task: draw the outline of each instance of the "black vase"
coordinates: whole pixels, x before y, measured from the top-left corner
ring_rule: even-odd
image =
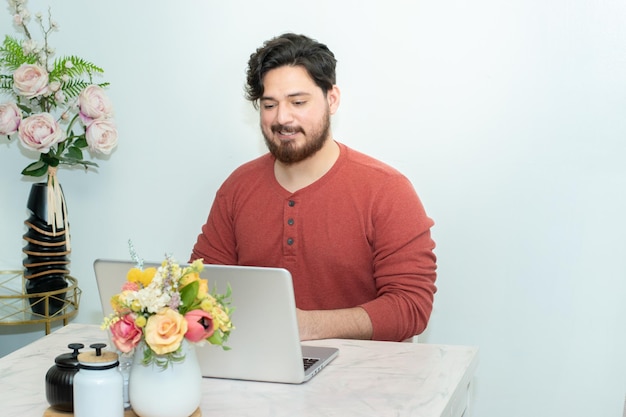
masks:
[[[69,273],[68,267],[69,263],[68,256],[70,252],[69,247],[69,230],[66,230],[65,223],[52,225],[48,221],[48,183],[36,183],[32,185],[27,204],[30,215],[25,222],[28,230],[23,236],[26,244],[23,248],[23,252],[26,256],[23,261],[26,294],[35,294],[65,289],[69,286],[66,277]],[[45,300],[37,296],[28,298],[33,313],[46,316],[55,315],[65,304],[65,293],[61,292]],[[62,207],[64,214],[68,211]],[[54,222],[54,218],[49,221]]]

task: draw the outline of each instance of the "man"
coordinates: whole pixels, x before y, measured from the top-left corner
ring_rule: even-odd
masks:
[[[340,101],[340,92],[336,84],[334,55],[326,46],[302,35],[285,34],[268,41],[250,57],[247,73],[247,97],[260,112],[260,125],[269,153],[245,164],[234,171],[218,190],[206,223],[193,249],[191,260],[202,258],[206,263],[281,267],[290,271],[293,278],[301,339],[350,338],[402,341],[425,330],[432,308],[436,274],[436,262],[429,230],[433,225],[408,179],[394,169],[333,140],[329,117],[336,112]]]

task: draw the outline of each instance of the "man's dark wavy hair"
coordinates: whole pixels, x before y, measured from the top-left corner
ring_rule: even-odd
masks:
[[[270,70],[284,66],[303,66],[314,81],[316,85],[320,87],[325,95],[336,83],[335,67],[337,62],[333,54],[326,45],[320,43],[306,36],[292,33],[286,33],[267,41],[250,56],[247,72],[246,97],[257,107],[259,99],[263,96],[264,90],[263,82],[265,74]]]

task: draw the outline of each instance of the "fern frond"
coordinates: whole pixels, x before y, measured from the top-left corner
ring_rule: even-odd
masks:
[[[3,65],[10,71],[14,71],[20,66],[25,63],[32,64],[37,62],[37,56],[34,54],[25,55],[22,47],[19,41],[7,35],[0,49],[0,58],[2,58]]]
[[[0,90],[6,90],[13,91],[13,78],[12,76],[4,75],[0,75]]]
[[[73,79],[66,82],[62,83],[61,88],[66,95],[69,99],[76,97],[80,94],[83,89],[90,85],[90,83],[82,80]]]
[[[79,78],[86,75],[90,78],[94,74],[101,74],[105,71],[96,65],[77,56],[68,56],[55,59],[52,72],[50,74],[50,79],[60,79],[64,76],[67,76],[71,78]],[[67,65],[68,61],[72,65]]]

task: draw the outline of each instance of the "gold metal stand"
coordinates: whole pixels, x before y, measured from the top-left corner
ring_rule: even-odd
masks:
[[[63,325],[67,325],[69,320],[78,314],[81,291],[77,284],[77,280],[70,276],[65,276],[69,284],[67,288],[48,292],[26,294],[23,272],[18,270],[0,271],[0,326],[20,325],[44,323],[46,336],[51,330],[51,323],[63,319]],[[50,303],[63,304],[59,310],[51,314]],[[43,314],[34,313],[31,308],[31,304],[40,306]]]

